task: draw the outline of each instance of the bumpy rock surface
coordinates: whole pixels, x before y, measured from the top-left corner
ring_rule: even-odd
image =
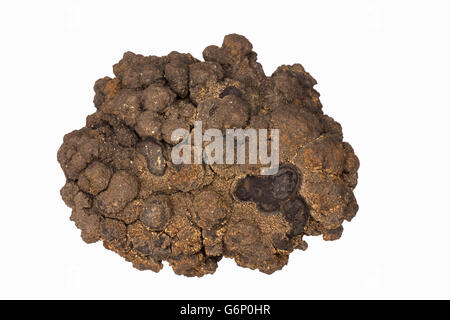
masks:
[[[204,63],[187,54],[173,52],[163,57],[137,55],[128,51],[113,69],[116,77],[99,79],[94,86],[96,112],[88,116],[85,127],[67,134],[58,152],[58,160],[68,181],[61,191],[62,198],[72,210],[71,219],[81,231],[81,238],[89,244],[101,240],[106,248],[114,251],[132,263],[138,269],[158,272],[163,266],[161,261],[168,261],[175,273],[188,276],[201,276],[214,272],[222,256],[234,258],[238,265],[271,273],[287,265],[289,254],[295,249],[305,250],[307,245],[303,238],[308,235],[322,235],[324,240],[336,240],[342,235],[344,220],[351,221],[359,208],[352,192],[356,185],[359,162],[350,145],[343,141],[341,125],[323,113],[318,92],[312,88],[317,83],[300,64],[280,66],[270,77],[266,77],[250,42],[243,36],[232,34],[225,37],[222,46],[209,46],[203,51]],[[280,130],[280,170],[272,176],[259,176],[260,165],[228,165],[212,164],[172,165],[171,150],[178,141],[172,141],[171,132],[178,128],[192,129],[195,120],[202,120],[204,128],[276,128]]]

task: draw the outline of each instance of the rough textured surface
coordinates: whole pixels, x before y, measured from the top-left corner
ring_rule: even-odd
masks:
[[[106,77],[96,81],[94,103],[98,111],[88,116],[85,127],[67,134],[58,152],[58,160],[68,181],[61,191],[62,198],[72,210],[71,219],[81,231],[81,237],[88,243],[102,240],[105,247],[118,253],[140,270],[159,271],[166,260],[178,275],[200,276],[214,272],[222,256],[234,258],[238,265],[271,273],[287,265],[289,254],[295,249],[305,250],[308,246],[302,237],[309,235],[322,235],[324,240],[336,240],[342,235],[344,220],[350,221],[359,209],[352,191],[356,187],[359,162],[350,144],[343,142],[341,126],[330,117],[323,114],[318,92],[312,88],[317,83],[300,64],[280,66],[270,77],[266,77],[250,42],[243,36],[232,34],[225,37],[222,46],[209,46],[203,51],[204,63],[187,54],[173,52],[164,57],[144,56],[128,52],[114,68],[115,78]],[[177,128],[192,129],[195,120],[202,120],[205,128],[278,128],[280,132],[280,170],[275,176],[258,176],[260,165],[173,165],[170,158],[172,146],[178,142],[171,140],[171,132]]]

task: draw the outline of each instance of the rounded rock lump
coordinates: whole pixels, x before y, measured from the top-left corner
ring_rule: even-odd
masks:
[[[222,46],[208,46],[203,52],[204,63],[189,54],[174,52],[162,57],[146,56],[127,52],[113,68],[115,78],[103,77],[94,84],[96,112],[88,116],[85,127],[65,135],[57,157],[67,180],[61,191],[62,200],[72,209],[71,219],[80,230],[82,239],[88,243],[102,241],[104,246],[131,262],[136,269],[158,271],[163,267],[162,261],[167,261],[177,275],[199,276],[214,273],[222,257],[233,258],[239,266],[255,269],[270,274],[287,264],[289,255],[295,249],[306,250],[305,236],[322,236],[324,240],[337,240],[343,232],[342,223],[355,217],[358,207],[352,190],[356,187],[359,162],[350,144],[343,142],[341,125],[323,113],[314,78],[299,64],[280,66],[269,78],[265,75],[250,42],[242,35],[232,34],[225,37]],[[201,121],[205,130],[213,128],[225,131],[232,128],[279,129],[279,170],[274,175],[260,175],[261,163],[251,164],[173,164],[170,152],[179,141],[172,140],[174,130],[181,128],[192,132],[196,121]]]

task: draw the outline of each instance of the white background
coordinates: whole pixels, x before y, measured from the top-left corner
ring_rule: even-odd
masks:
[[[0,160],[0,298],[169,298],[275,299],[326,298],[449,298],[450,276],[449,142],[450,8],[448,1],[226,1],[13,1],[2,1],[0,8],[1,155]],[[300,62],[317,80],[324,111],[343,125],[345,140],[352,144],[361,162],[359,184],[354,192],[361,208],[353,221],[345,224],[342,239],[328,243],[319,238],[308,238],[309,250],[291,253],[289,264],[271,276],[236,266],[233,260],[223,258],[216,273],[202,278],[177,277],[167,265],[160,273],[139,272],[117,255],[104,249],[100,243],[88,245],[81,241],[78,231],[69,219],[70,211],[60,198],[59,191],[65,180],[55,156],[65,133],[83,126],[86,116],[95,111],[92,101],[94,80],[107,75],[112,76],[112,66],[128,50],[147,55],[164,55],[173,50],[191,53],[200,59],[204,47],[211,44],[220,45],[224,35],[235,32],[243,34],[251,41],[268,76],[280,65]]]

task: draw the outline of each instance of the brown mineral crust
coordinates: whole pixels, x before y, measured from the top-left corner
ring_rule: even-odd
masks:
[[[60,191],[61,196],[63,200],[68,207],[73,208],[75,207],[75,204],[74,199],[79,190],[79,188],[75,182],[68,180],[66,184],[64,185]]]
[[[139,256],[135,251],[131,250],[130,252],[125,255],[121,253],[120,253],[126,260],[131,262],[135,268],[141,271],[150,270],[155,272],[159,272],[163,267],[163,265],[161,262],[151,258],[146,257],[146,258]]]
[[[121,170],[115,173],[112,177],[109,185],[107,189],[96,197],[96,206],[99,211],[111,214],[116,213],[120,211],[125,208],[128,203],[135,198],[138,192],[138,183],[136,178],[125,171]]]
[[[119,251],[128,251],[127,234],[127,226],[122,222],[118,220],[114,219],[107,218],[103,218],[100,222],[100,234],[101,238],[104,242],[105,247],[112,249],[116,249]]]
[[[163,146],[151,140],[140,141],[136,146],[136,150],[145,157],[146,162],[148,171],[152,174],[158,176],[163,176],[167,166],[166,163],[166,155],[165,157]]]
[[[225,256],[235,258],[237,264],[241,266],[259,270],[266,273],[271,273],[282,268],[288,262],[288,255],[280,254],[280,251],[275,248],[272,242],[273,235],[275,228],[279,228],[280,232],[285,233],[287,230],[286,224],[278,218],[277,221],[272,221],[276,219],[259,219],[255,221],[254,217],[250,218],[248,213],[260,214],[255,207],[251,208],[244,205],[236,205],[233,209],[233,217],[227,225],[227,230],[224,236]],[[269,234],[263,232],[260,226],[265,224],[267,223],[266,229],[271,229]]]
[[[127,226],[127,234],[133,249],[143,256],[148,256],[158,261],[166,260],[170,257],[171,247],[171,242],[170,237],[166,234],[162,232],[154,232],[149,229],[139,221]]]
[[[184,99],[176,101],[173,105],[168,107],[164,113],[164,118],[162,121],[161,131],[164,142],[171,145],[177,144],[179,140],[172,141],[172,132],[177,129],[181,128],[189,131],[194,124],[195,117],[196,111],[196,107],[190,102]]]
[[[83,240],[87,243],[92,243],[97,242],[100,238],[100,223],[101,217],[97,214],[91,210],[83,208],[74,208],[72,212],[70,219],[75,222],[76,227],[81,230],[81,236]]]
[[[78,179],[78,185],[80,189],[92,195],[96,195],[107,188],[110,179],[112,174],[110,169],[102,163],[97,161],[94,161],[81,173]]]
[[[139,115],[135,128],[136,132],[142,140],[151,137],[156,140],[161,140],[161,129],[162,123],[161,125],[162,120],[160,116],[156,112],[150,111],[145,111]]]
[[[344,142],[341,124],[323,113],[318,91],[313,88],[317,81],[299,64],[279,66],[269,78],[265,75],[250,42],[240,34],[226,35],[221,46],[208,46],[203,52],[204,63],[190,55],[174,51],[163,57],[145,56],[127,52],[113,68],[115,78],[103,77],[94,84],[96,112],[87,117],[85,127],[65,135],[57,157],[67,180],[61,191],[62,200],[72,209],[71,219],[80,230],[82,239],[89,244],[101,240],[106,248],[117,253],[139,270],[159,271],[166,260],[177,275],[200,276],[214,273],[222,256],[235,259],[238,265],[271,274],[287,264],[290,253],[296,249],[306,250],[305,236],[322,236],[324,240],[339,240],[343,231],[343,222],[352,220],[359,208],[352,190],[357,186],[359,162],[350,144]],[[228,128],[280,129],[280,169],[272,176],[260,176],[261,164],[190,164],[174,165],[171,160],[171,150],[180,140],[172,141],[173,130],[183,128],[192,132],[194,121],[202,121],[203,129],[214,128],[223,131]]]
[[[208,190],[204,190],[196,194],[193,201],[194,211],[196,215],[197,224],[203,229],[210,229],[220,225],[223,221],[229,214],[230,209],[228,205],[224,203],[220,196],[217,192]]]
[[[99,145],[98,141],[94,135],[96,133],[84,127],[83,129],[74,131],[65,135],[63,144],[58,151],[58,160],[65,174],[68,179],[77,179],[82,170],[92,161],[98,156],[98,151]]]
[[[126,52],[124,55],[122,60],[117,64],[113,66],[113,71],[117,78],[121,81],[122,87],[133,89],[143,88],[152,84],[164,83],[164,65],[168,62],[166,57],[161,58],[153,56],[147,56],[137,55],[131,52]]]
[[[249,114],[249,107],[245,101],[238,97],[230,94],[225,96],[222,98],[205,100],[199,103],[197,108],[198,110],[197,118],[202,121],[205,129],[212,128],[222,129],[223,128],[244,128],[248,122]]]
[[[175,101],[176,94],[172,92],[170,88],[162,85],[151,85],[142,91],[142,105],[144,110],[151,111],[158,113],[162,113],[165,109]]]
[[[144,202],[143,209],[141,210],[139,218],[143,225],[149,229],[153,231],[159,231],[164,230],[168,223],[171,216],[171,206],[169,201],[162,196],[158,197],[150,197]]]

